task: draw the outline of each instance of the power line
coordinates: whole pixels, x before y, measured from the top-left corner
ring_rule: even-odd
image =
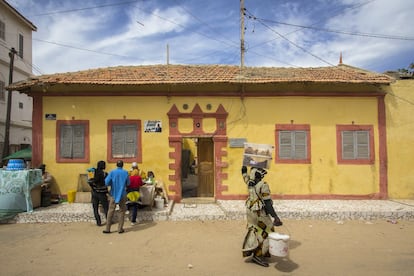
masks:
[[[261,20],[263,21],[277,24],[290,26],[297,27],[304,29],[310,29],[318,31],[329,32],[343,34],[357,36],[369,37],[385,39],[402,40],[414,40],[414,38],[410,37],[400,36],[386,35],[380,34],[364,33],[352,32],[348,31],[336,30],[324,28],[319,28],[317,27],[300,25],[289,23],[265,19],[260,19]],[[259,20],[259,18],[254,17],[253,20]]]
[[[328,17],[315,21],[311,26],[313,26],[321,22],[330,18],[333,18],[347,10],[353,10],[357,8],[359,8],[372,2],[377,1],[378,0],[370,0],[363,3],[354,5],[350,7],[348,7],[344,9],[340,9],[335,13]],[[275,38],[273,39],[253,46],[250,48],[254,48],[271,42],[279,38]],[[298,29],[292,31],[285,34],[283,35],[287,36],[302,30],[302,28],[298,28]]]
[[[324,59],[314,54],[303,47],[297,44],[290,40],[284,35],[281,34],[263,22],[261,19],[255,18],[258,22],[279,36],[283,39],[287,41],[291,44],[308,54],[321,61],[333,67],[335,67],[335,65]],[[348,71],[343,69],[344,68],[337,67],[338,69],[347,74],[349,74],[349,72]],[[356,78],[358,79],[358,75]],[[371,85],[375,86],[374,84]]]
[[[206,26],[215,33],[221,36],[221,35],[212,28],[209,24],[205,22],[183,7],[175,0],[173,1],[177,3],[178,7],[179,6],[191,16],[198,21]],[[253,53],[256,55],[265,57],[290,66],[297,67],[299,67],[298,66],[285,62],[275,59],[274,57],[261,54],[251,51],[251,53]],[[239,45],[238,44],[234,42],[229,40],[229,42],[232,44],[225,43],[230,47],[239,47]],[[215,52],[209,54],[198,57],[199,58],[210,56],[220,51],[213,51]],[[197,58],[193,58],[189,60],[193,60],[197,59]],[[207,38],[212,39],[211,37],[207,36],[206,35]],[[223,42],[219,40],[215,39],[214,40],[221,42]],[[172,22],[172,23],[177,24],[179,23]],[[164,18],[161,18],[160,16],[160,18],[164,20]],[[247,51],[247,46],[246,49]]]
[[[176,0],[174,0],[175,3],[187,13],[196,20],[206,27],[219,36],[224,38],[225,39],[225,44],[230,47],[227,48],[234,47],[239,47],[239,45],[238,43],[224,37],[218,32],[209,24],[201,19],[190,11],[184,7]],[[198,57],[199,58],[203,58],[212,55],[220,51],[213,51],[215,52],[211,53]],[[215,40],[219,42],[223,42],[222,41],[215,39],[213,40]],[[205,36],[209,39],[212,39],[211,37],[207,36]],[[193,60],[197,58],[194,58],[190,60]],[[227,40],[229,43],[226,42]]]
[[[311,26],[307,26],[282,22],[273,20],[265,19],[257,17],[250,12],[245,8],[245,14],[248,18],[258,22],[262,24],[262,25],[270,30],[281,38],[287,41],[291,44],[312,56],[317,59],[329,65],[334,66],[333,64],[322,58],[314,54],[303,47],[290,40],[284,35],[278,32],[265,23],[266,22],[297,27],[301,29],[311,29],[319,31],[330,32],[350,35],[359,36],[378,38],[384,39],[405,40],[414,40],[414,38],[407,37],[401,36],[397,36],[377,34],[351,32],[338,30],[334,30],[325,28],[320,28]],[[372,0],[365,3],[356,6],[358,7],[370,3],[376,0]]]
[[[55,45],[63,47],[70,48],[83,51],[91,52],[99,54],[117,57],[126,58],[137,58],[135,57],[125,56],[121,55],[104,52],[88,49],[66,44],[61,43],[57,42],[48,41],[40,39],[33,38],[34,41],[38,41],[41,42]]]
[[[180,27],[184,28],[187,27],[183,25],[167,18],[161,16],[153,12],[149,12],[139,7],[136,8],[144,12],[155,16],[167,22],[171,23]],[[194,33],[200,34],[200,35],[212,40],[214,40],[223,44],[225,44],[229,46],[234,46],[234,43],[229,43],[226,41],[215,38],[211,36],[209,36],[198,31],[191,31]]]
[[[137,58],[133,57],[126,56],[110,53],[98,51],[80,47],[75,46],[64,43],[50,41],[39,39],[34,38],[32,40],[41,42],[55,45],[68,48],[84,51],[91,52],[99,54],[111,56],[125,58]],[[95,6],[75,9],[66,10],[50,12],[34,15],[35,16],[40,16],[57,14],[75,12],[92,9],[105,7],[133,3],[138,2],[143,0],[137,0],[133,1],[127,1],[119,3],[102,5]],[[214,40],[222,44],[233,47],[236,47],[234,42],[231,41],[229,42],[204,34],[198,31],[193,31],[193,33],[196,33],[209,39]],[[149,12],[141,8],[136,6],[136,8],[146,13],[157,17],[165,21],[184,28],[185,26],[167,18],[161,16],[153,12]],[[202,23],[206,24],[188,11],[184,9],[188,13]]]
[[[317,59],[331,66],[335,66],[335,65],[314,54],[303,47],[297,44],[290,40],[285,36],[275,30],[266,24],[260,19],[256,19],[256,20],[271,31],[276,34],[283,39],[287,41],[291,44],[303,51],[307,53]]]
[[[41,67],[36,66],[35,64],[31,63],[24,59],[22,60],[26,65],[30,66],[29,67],[32,71],[36,71],[38,74],[42,75],[43,73],[40,68]]]
[[[42,16],[58,14],[76,12],[93,9],[113,6],[117,6],[127,4],[139,2],[144,0],[137,0],[133,1],[126,1],[118,3],[99,5],[89,7],[73,9],[57,11],[48,12],[39,14],[31,15],[34,16]],[[64,47],[72,48],[74,49],[92,52],[100,54],[115,56],[126,57],[122,56],[116,54],[106,53],[69,45],[61,43],[54,42],[42,40],[38,39],[38,41],[53,44]],[[222,40],[216,38],[202,33],[197,31],[193,31],[193,32],[201,35],[209,39],[214,40],[223,44],[234,47],[236,43],[229,40],[229,42]],[[155,16],[165,21],[184,28],[184,26],[172,20],[163,17],[153,12],[149,12],[141,8],[136,6],[136,8],[144,12]],[[212,30],[217,33],[214,29],[193,14],[191,12],[184,8],[175,1],[179,6],[194,18],[203,24],[207,26]],[[142,23],[138,22],[139,24],[143,25]]]
[[[230,40],[224,40],[211,36],[205,34],[199,31],[192,31],[190,32],[198,34],[208,39],[216,41],[229,47],[238,47],[238,45],[236,45],[236,43]],[[155,16],[165,21],[173,24],[180,27],[185,28],[187,27],[183,25],[167,18],[161,16],[156,13],[152,12],[149,12],[139,7],[135,7],[138,9],[144,12],[145,13]],[[190,13],[185,9],[183,8],[186,12],[188,12],[191,16],[195,18],[200,22],[204,24],[206,24],[198,18],[194,16],[194,15]],[[201,58],[211,55],[212,54],[207,54],[209,55],[201,56]]]
[[[260,56],[264,57],[268,59],[271,59],[275,61],[283,64],[288,65],[292,67],[296,67],[299,68],[300,66],[295,65],[291,63],[290,63],[277,59],[272,56],[267,55],[263,54],[253,51],[251,51],[247,43],[246,49],[246,53],[252,53],[256,55],[256,56]]]
[[[21,60],[24,64],[29,66],[30,70],[34,70],[38,72],[40,74],[42,74],[41,69],[34,64],[29,62],[28,60],[17,55],[17,58]],[[0,46],[1,46],[5,48],[9,51],[12,51],[10,50],[14,47],[8,47],[2,44],[0,44]]]
[[[299,25],[295,24],[291,24],[273,20],[265,19],[260,18],[255,16],[250,12],[245,8],[245,15],[249,18],[260,23],[271,31],[276,34],[281,38],[287,41],[291,44],[312,56],[317,59],[331,66],[336,66],[331,63],[320,57],[314,54],[303,47],[290,40],[284,35],[283,35],[272,28],[268,25],[263,22],[268,22],[277,24],[281,24],[291,26],[298,27],[304,30],[304,28],[317,30],[319,31],[332,32],[351,35],[360,36],[379,38],[387,39],[410,40],[414,40],[414,38],[404,37],[400,36],[382,35],[378,34],[360,33],[342,31],[338,30],[334,30],[309,26]],[[357,6],[358,7],[370,3],[376,0],[372,0]]]
[[[28,15],[34,17],[50,15],[65,13],[68,13],[81,11],[93,9],[102,8],[106,7],[117,6],[133,3],[142,1],[144,0],[136,0],[134,1],[128,1],[116,3],[100,5],[93,6],[89,7],[73,9],[57,11],[55,11],[43,13],[32,15]]]
[[[239,46],[238,43],[234,42],[231,40],[227,39],[227,37],[224,37],[218,32],[208,23],[204,21],[195,15],[190,11],[184,7],[179,3],[178,4],[177,0],[174,0],[175,3],[187,13],[196,20],[218,35],[218,36],[222,37],[226,40],[227,40],[231,43],[238,47]]]

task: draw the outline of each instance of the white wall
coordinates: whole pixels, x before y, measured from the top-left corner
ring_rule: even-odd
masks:
[[[32,30],[31,26],[6,5],[1,0],[0,5],[0,20],[5,23],[5,39],[0,39],[0,80],[4,82],[6,87],[9,83],[10,60],[9,53],[12,47],[19,51],[19,34],[22,34],[24,38],[23,49],[23,58],[15,54],[13,73],[13,82],[25,79],[32,75]],[[32,136],[32,115],[33,103],[32,98],[24,94],[19,93],[15,91],[12,96],[12,106],[10,132],[10,145],[22,144],[31,144]],[[7,91],[4,100],[0,100],[0,142],[4,142],[5,125],[7,110]],[[0,157],[4,148],[0,147]],[[18,107],[22,102],[23,108]]]

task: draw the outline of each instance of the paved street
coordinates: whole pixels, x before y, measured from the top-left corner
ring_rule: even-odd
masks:
[[[330,220],[372,220],[376,219],[387,220],[414,220],[414,200],[274,200],[274,207],[282,219],[307,219]],[[214,203],[199,204],[197,203],[174,203],[170,201],[169,206],[159,210],[154,208],[151,210],[147,208],[139,211],[138,219],[142,221],[177,221],[200,220],[245,220],[244,200],[227,200]],[[21,213],[13,220],[18,223],[33,222],[94,222],[94,219],[91,204],[85,203],[62,203],[48,207],[35,209],[33,213]]]

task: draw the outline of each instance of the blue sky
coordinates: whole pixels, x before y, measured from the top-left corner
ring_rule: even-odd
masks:
[[[168,59],[170,64],[221,64],[240,65],[240,0],[86,0],[6,0],[37,26],[38,31],[33,33],[33,62],[35,75],[74,71],[122,65],[166,64]],[[245,28],[245,66],[304,67],[316,67],[337,65],[342,51],[343,63],[376,72],[406,68],[414,61],[414,29],[411,24],[414,11],[414,0],[245,0],[246,15],[244,20]]]

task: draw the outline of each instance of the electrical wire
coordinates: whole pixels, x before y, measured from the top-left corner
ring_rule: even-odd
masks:
[[[126,1],[118,3],[99,5],[89,7],[73,9],[49,12],[32,15],[30,15],[34,17],[52,15],[66,13],[76,12],[93,9],[106,7],[123,5],[142,1],[144,0],[136,0],[134,1]],[[46,43],[54,44],[60,46],[80,50],[92,52],[100,54],[115,56],[125,57],[127,56],[122,56],[115,54],[101,52],[79,47],[77,47],[61,43],[43,40],[37,39],[40,41]],[[184,28],[184,26],[174,21],[167,18],[161,16],[153,12],[148,12],[140,7],[134,6],[138,9],[148,14],[151,14],[165,21]],[[194,32],[197,33],[209,39],[217,41],[221,43],[235,47],[235,42],[229,41],[231,42],[224,41],[197,31]],[[208,24],[204,22],[186,9],[181,6],[179,6],[194,18],[203,24],[207,26],[212,30],[214,30]]]
[[[217,54],[223,51],[224,50],[225,52],[225,49],[219,49],[221,50],[216,50],[207,54],[201,56],[195,57],[189,58],[191,59],[185,59],[189,62],[184,62],[187,63],[191,63],[193,61],[198,60],[209,57],[210,56],[216,55]],[[227,46],[226,49],[231,48],[233,48],[233,46]]]
[[[187,27],[183,25],[167,18],[161,16],[154,12],[149,12],[141,8],[136,6],[136,8],[148,14],[150,14],[159,18],[165,21],[173,24],[183,28],[185,28]],[[211,36],[205,34],[198,31],[193,31],[191,32],[196,33],[209,39],[225,44],[229,46],[233,46],[234,48],[234,44],[232,43],[228,43],[227,41],[221,40]]]
[[[384,39],[401,40],[410,40],[408,41],[414,40],[414,38],[410,37],[400,36],[385,35],[381,34],[363,33],[346,31],[338,30],[334,30],[330,29],[307,26],[294,24],[277,21],[265,19],[253,18],[256,20],[261,20],[264,22],[268,22],[277,24],[282,25],[297,27],[304,29],[310,29],[318,31],[328,32],[335,33],[350,35],[355,36],[369,37],[376,38]]]
[[[233,42],[229,40],[225,40],[219,39],[215,37],[208,35],[205,34],[199,31],[192,31],[190,32],[198,34],[208,39],[216,41],[229,47],[238,47],[238,43],[237,45]],[[156,13],[147,11],[141,8],[136,6],[136,8],[144,12],[145,13],[155,16],[165,21],[173,24],[180,27],[185,28],[187,27],[183,25],[167,18],[161,16]],[[200,56],[199,58],[201,58],[212,55],[217,52],[216,50],[214,53],[211,53],[207,55]],[[194,15],[190,14],[192,17],[196,17]],[[201,19],[196,18],[201,22],[204,22],[200,20]]]
[[[336,17],[337,15],[341,14],[345,11],[352,10],[359,8],[377,0],[370,0],[360,4],[356,4],[350,7],[343,9],[342,8],[337,11],[330,16],[323,19],[321,19],[310,25],[313,26],[325,20]],[[262,43],[251,46],[251,48],[255,48],[260,46],[274,41],[280,38],[281,37],[276,37],[276,38],[266,41]],[[283,35],[287,36],[302,30],[302,28],[298,28],[298,29],[292,31],[285,34]]]
[[[280,37],[296,47],[301,50],[319,60],[331,66],[335,66],[335,65],[320,57],[314,54],[303,47],[290,40],[285,36],[275,30],[263,22],[259,19],[256,19],[257,21],[267,28],[272,32],[276,34]]]
[[[270,56],[253,51],[252,52],[248,46],[244,47],[246,48],[245,52],[247,53],[248,52],[255,54],[257,56],[261,56],[275,61],[289,66],[299,68],[300,66],[295,65],[291,63],[286,62],[281,60],[279,60],[272,56]]]
[[[36,66],[35,64],[31,63],[25,59],[21,60],[29,67],[31,71],[36,71],[39,75],[43,75],[43,73],[40,68],[41,67]]]
[[[17,58],[21,60],[25,65],[29,67],[30,71],[36,71],[40,74],[42,74],[41,69],[37,66],[30,62],[28,60],[17,55]],[[9,47],[5,45],[1,44],[0,45],[1,46],[5,48],[10,52],[13,47]]]
[[[133,1],[127,1],[115,3],[99,5],[89,7],[73,9],[57,11],[55,11],[43,13],[31,15],[27,15],[33,17],[46,16],[58,14],[75,12],[88,10],[93,9],[109,7],[114,6],[118,6],[132,3],[144,1],[145,0],[135,0]]]
[[[324,63],[325,63],[333,67],[336,67],[335,65],[324,59],[309,51],[303,47],[297,44],[290,40],[285,36],[281,34],[263,22],[259,19],[257,19],[258,22],[279,36],[283,39],[287,41],[299,49],[310,55]],[[361,78],[360,79],[358,75],[352,74],[343,68],[337,67],[340,70],[344,73],[349,75],[354,78],[356,77],[356,79],[364,81],[365,80]],[[375,87],[375,84],[368,84],[370,85]]]
[[[137,0],[133,1],[124,1],[124,2],[93,6],[89,7],[73,9],[58,11],[49,12],[37,14],[31,16],[44,16],[65,13],[76,12],[93,9],[121,5],[139,2],[144,0]],[[100,54],[105,55],[124,58],[137,58],[135,57],[126,56],[105,52],[103,52],[75,46],[64,43],[44,40],[40,39],[33,38],[33,40],[58,46],[68,48]],[[161,16],[154,12],[149,12],[137,6],[134,6],[138,9],[146,13],[157,17],[164,21],[168,22],[180,27],[185,28],[185,26],[167,18]],[[226,45],[230,47],[236,47],[235,43],[231,41],[229,43],[225,40],[218,39],[212,36],[207,35],[198,31],[193,31],[193,32],[205,37],[208,39],[213,40]],[[207,24],[201,20],[187,10],[183,9],[187,12],[193,17],[197,19],[200,23]]]
[[[135,57],[127,56],[115,54],[104,52],[98,51],[80,47],[75,46],[61,43],[57,42],[48,41],[40,39],[33,38],[34,41],[38,41],[41,42],[55,45],[63,47],[70,48],[78,50],[90,52],[99,54],[117,57],[126,58],[137,58]]]
[[[272,28],[268,25],[264,23],[264,20],[255,16],[245,9],[245,13],[246,12],[249,14],[249,18],[251,18],[263,25],[263,26],[267,28],[272,32],[276,34],[280,37],[296,47],[301,50],[319,60],[322,62],[334,67],[335,67],[335,65],[324,59],[309,51],[305,48],[290,40],[284,35],[283,35]],[[348,71],[341,68],[339,69],[345,72],[343,73],[350,74]]]
[[[260,18],[255,18],[256,21],[261,20],[261,24],[272,30],[278,37],[284,39],[296,47],[306,52],[322,62],[332,66],[333,64],[315,55],[303,47],[290,40],[286,37],[289,34],[283,34],[279,33],[266,24],[264,22],[270,22],[278,24],[285,24],[300,28],[296,31],[306,28],[313,29],[320,31],[343,32],[346,31],[324,29],[308,26],[297,25],[276,21]],[[128,1],[82,8],[50,12],[33,15],[36,16],[41,16],[72,12],[76,12],[84,10],[107,7],[135,3],[143,0],[137,0],[133,1]],[[132,57],[98,51],[74,46],[66,44],[38,39],[33,39],[41,42],[53,44],[59,46],[106,55],[125,58],[135,58],[137,57]],[[236,42],[223,40],[197,31],[192,31],[209,39],[214,40],[229,47],[236,47]],[[277,60],[272,56],[265,55],[254,52],[252,49],[263,44],[258,44],[250,47],[246,47],[246,52],[261,56],[266,57],[291,66],[298,67],[298,66]],[[180,6],[183,10],[196,20],[214,32],[217,33],[208,23],[202,20],[188,10],[181,6]],[[167,18],[165,18],[153,12],[148,12],[135,5],[134,6],[146,13],[149,13],[163,20],[184,28],[185,26]],[[384,35],[356,33],[352,33],[352,35],[373,36],[382,36]],[[372,0],[364,3],[352,6],[352,9],[372,2],[377,0]],[[386,39],[400,39],[405,37],[389,36]],[[253,16],[253,15],[246,10],[246,16]],[[219,51],[216,51],[205,56],[211,56]],[[410,40],[414,38],[405,38]]]
[[[238,51],[239,47],[239,44],[231,40],[227,39],[227,37],[224,37],[212,27],[212,26],[195,15],[190,11],[177,2],[177,0],[174,0],[175,3],[182,9],[192,17],[203,25],[205,26],[213,32],[217,34],[219,36],[224,38],[224,41],[228,41],[230,43],[228,44],[226,43],[227,45],[231,47],[235,47]],[[222,50],[221,48],[219,51],[215,51],[206,55],[198,56],[200,57],[195,57],[191,60],[198,59],[202,59],[206,57],[210,56]],[[208,37],[206,37],[210,39],[212,38]]]
[[[231,40],[226,37],[224,37],[212,27],[212,26],[195,15],[190,11],[184,7],[179,3],[178,4],[177,0],[174,0],[175,3],[187,13],[192,17],[203,25],[205,26],[213,32],[217,34],[218,36],[222,37],[227,41],[232,44],[238,47],[239,47],[239,44]]]

